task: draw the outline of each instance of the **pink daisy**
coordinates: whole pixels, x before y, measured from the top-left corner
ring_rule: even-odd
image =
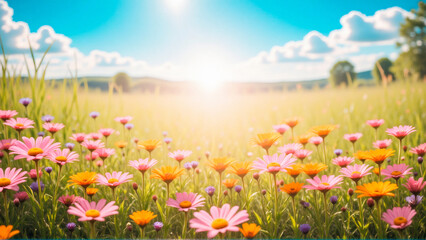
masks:
[[[112,188],[114,188],[124,183],[129,181],[133,176],[132,174],[119,172],[114,171],[112,174],[107,172],[104,176],[100,174],[98,174],[98,180],[97,178],[98,184],[108,186]]]
[[[425,155],[426,151],[426,143],[423,143],[416,147],[411,149],[410,152],[416,154],[421,157],[423,157]]]
[[[169,157],[173,158],[177,161],[180,162],[192,154],[192,151],[186,150],[177,150],[173,152],[169,152],[168,155]]]
[[[89,161],[95,161],[99,156],[99,155],[95,150],[94,152],[90,152],[92,153],[90,154],[85,155],[85,159]]]
[[[312,151],[305,149],[301,149],[297,150],[294,154],[294,156],[295,156],[302,161],[307,157],[312,154]]]
[[[377,141],[373,143],[373,147],[377,148],[378,149],[384,149],[388,147],[389,147],[392,142],[392,140],[390,139],[386,139],[384,140],[377,140]]]
[[[407,206],[403,207],[394,207],[393,209],[389,209],[385,212],[382,215],[382,220],[389,224],[391,228],[397,229],[401,230],[409,226],[412,222],[412,218],[416,215],[416,211],[411,209],[411,207]]]
[[[142,174],[144,173],[156,164],[159,162],[155,159],[149,160],[149,158],[145,158],[147,159],[142,159],[130,161],[129,164],[132,167],[136,169],[142,173]]]
[[[108,137],[115,132],[115,129],[109,128],[103,128],[99,130],[100,135],[101,134],[106,138]]]
[[[417,195],[420,193],[425,186],[426,184],[426,182],[423,181],[423,178],[419,178],[416,182],[413,177],[410,177],[406,183],[402,186],[405,186],[412,194]]]
[[[278,152],[286,154],[293,154],[298,150],[302,149],[303,147],[303,145],[299,143],[289,143],[291,144],[286,144],[283,146],[278,148]]]
[[[96,152],[101,159],[104,160],[110,156],[114,155],[116,153],[115,150],[116,149],[108,148],[99,148],[94,151],[95,152]]]
[[[21,168],[17,169],[8,167],[4,172],[0,167],[0,192],[3,192],[3,190],[10,190],[17,191],[20,189],[19,188],[18,184],[26,182],[26,176],[27,172],[22,170]]]
[[[75,161],[78,161],[79,155],[75,152],[71,151],[67,148],[66,148],[62,150],[60,149],[56,149],[53,151],[48,155],[48,159],[57,164],[61,166],[65,165],[67,163],[71,163]]]
[[[0,140],[0,151],[2,150],[6,151],[9,151],[10,147],[12,147],[16,141],[15,139],[2,139],[4,140]]]
[[[355,133],[353,134],[346,134],[344,135],[344,139],[346,139],[346,140],[351,142],[354,143],[364,135],[361,133]]]
[[[287,125],[285,124],[281,124],[279,125],[274,125],[273,128],[276,132],[282,135],[289,129],[291,128]]]
[[[70,139],[75,141],[79,143],[81,143],[85,141],[87,137],[86,138],[86,134],[82,133],[74,133],[76,134],[72,134],[72,137],[71,135]]]
[[[282,154],[278,155],[276,152],[273,156],[265,155],[264,154],[263,158],[256,158],[258,159],[253,162],[253,168],[257,170],[260,170],[260,173],[268,172],[274,174],[275,174],[281,171],[282,172],[286,172],[285,168],[289,167],[291,165],[298,159],[294,158],[292,154],[286,155],[287,154]]]
[[[381,171],[381,175],[387,176],[383,179],[385,180],[391,178],[395,178],[393,179],[397,180],[409,174],[411,174],[413,173],[409,171],[413,169],[414,168],[411,168],[405,164],[395,164],[393,165],[389,165],[384,169]]]
[[[360,165],[356,164],[352,165],[354,166],[348,166],[344,168],[340,169],[340,172],[344,175],[341,175],[349,178],[356,182],[357,183],[362,177],[372,174],[369,172],[372,168],[373,170],[373,167],[365,164]]]
[[[91,133],[87,134],[87,137],[88,139],[97,140],[101,139],[103,135],[100,133]]]
[[[306,185],[303,187],[312,190],[318,190],[324,193],[325,193],[334,188],[342,188],[336,185],[341,185],[343,178],[340,176],[335,177],[334,175],[326,176],[327,175],[322,175],[320,179],[317,175],[312,179],[306,179],[306,180],[310,185]]]
[[[1,118],[4,122],[5,121],[12,118],[18,114],[18,112],[14,110],[0,110],[0,120]]]
[[[70,207],[73,204],[81,200],[82,198],[78,196],[72,195],[65,195],[58,198],[59,203],[60,202],[66,206],[66,207]]]
[[[190,220],[190,227],[196,229],[196,232],[203,232],[207,231],[207,238],[213,238],[219,233],[225,234],[227,231],[238,232],[239,230],[238,225],[245,222],[249,220],[249,216],[246,210],[238,211],[239,207],[235,206],[231,208],[229,204],[224,204],[221,209],[215,206],[210,208],[210,214],[205,211],[195,212],[194,214],[194,218]]]
[[[323,141],[324,140],[320,137],[311,137],[309,140],[309,142],[317,146],[321,144]]]
[[[57,132],[63,128],[65,127],[65,125],[61,123],[55,123],[47,122],[42,125],[44,129],[48,131],[52,134],[56,133]]]
[[[179,211],[187,212],[190,210],[196,210],[196,208],[204,206],[205,200],[201,195],[194,193],[189,193],[183,192],[185,193],[176,193],[176,200],[175,200],[171,198],[167,200],[167,204],[168,206],[178,208]]]
[[[382,119],[374,119],[372,120],[367,120],[367,122],[366,123],[372,127],[376,129],[380,127],[383,123],[384,125],[384,120]]]
[[[23,137],[23,141],[16,141],[14,145],[9,149],[12,151],[11,154],[16,154],[14,160],[25,158],[29,161],[33,160],[36,161],[48,156],[52,152],[60,147],[60,143],[54,143],[54,139],[53,139],[48,136],[44,138],[39,136],[37,139],[31,138]]]
[[[124,117],[116,117],[115,120],[116,121],[124,125],[131,121],[131,120],[134,118],[130,116],[126,116]]]
[[[343,156],[339,156],[339,157],[333,159],[332,162],[334,164],[341,167],[342,168],[346,167],[347,166],[356,160],[352,157]]]
[[[93,151],[99,148],[104,148],[105,146],[103,142],[100,141],[102,140],[86,140],[80,144],[82,145],[82,146],[86,148],[90,151]]]
[[[406,136],[416,131],[414,127],[413,126],[405,125],[404,126],[400,125],[401,126],[396,126],[392,128],[387,129],[386,132],[389,134],[387,135],[391,135],[401,140],[402,139]]]
[[[20,132],[21,131],[28,128],[34,128],[34,126],[32,126],[34,123],[35,122],[31,120],[26,118],[20,118],[14,119],[12,118],[5,121],[4,124],[5,125],[9,126]]]
[[[79,200],[81,201],[75,202],[75,206],[72,206],[68,209],[68,213],[79,217],[78,221],[105,221],[105,217],[118,214],[118,206],[114,205],[116,201],[109,202],[107,205],[105,199],[101,199],[97,204],[95,201],[89,202],[84,199]]]

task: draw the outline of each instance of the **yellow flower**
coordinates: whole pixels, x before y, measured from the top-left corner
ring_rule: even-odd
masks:
[[[128,216],[138,225],[143,228],[153,219],[158,216],[156,215],[154,215],[154,213],[150,211],[142,210],[143,211],[138,211],[131,213],[133,214]]]
[[[242,228],[239,228],[240,232],[242,233],[245,238],[250,239],[254,238],[258,233],[261,229],[261,227],[256,225],[255,223],[250,224],[246,223],[244,223],[243,225],[242,223]]]
[[[184,174],[184,169],[178,169],[178,167],[174,166],[175,167],[169,166],[163,166],[160,168],[154,169],[150,178],[155,179],[159,179],[163,181],[168,184],[178,177],[179,177]]]
[[[207,160],[207,165],[214,169],[215,170],[219,173],[221,173],[227,169],[234,161],[232,158],[223,157],[221,158],[215,158]]]
[[[96,188],[86,188],[86,193],[88,196],[92,196],[96,194],[98,191],[98,189]]]
[[[235,185],[237,183],[238,179],[226,179],[223,181],[222,182],[228,189],[232,189]]]
[[[127,142],[125,141],[119,141],[115,142],[115,145],[119,148],[125,148],[127,146]]]
[[[393,149],[374,149],[376,150],[371,150],[366,152],[366,159],[373,161],[377,164],[381,164],[389,157],[393,156],[395,152]]]
[[[252,140],[253,143],[260,146],[266,150],[267,151],[279,138],[280,140],[280,135],[275,132],[271,132],[273,133],[265,133],[257,134]]]
[[[156,148],[161,146],[161,140],[153,139],[149,139],[151,140],[147,140],[140,142],[138,142],[138,148],[140,149],[144,149],[148,151],[149,152],[151,152],[156,149]]]
[[[320,172],[326,169],[327,169],[327,165],[320,163],[308,163],[303,166],[303,170],[306,174],[312,178],[314,177]]]
[[[10,239],[21,231],[17,230],[12,231],[13,227],[12,225],[7,225],[9,226],[3,225],[1,225],[0,228],[0,239]]]
[[[84,171],[86,172],[81,172],[74,175],[70,176],[70,180],[67,181],[72,183],[70,184],[72,185],[79,185],[83,187],[84,188],[86,188],[97,181],[97,176],[96,172],[92,172]]]
[[[361,161],[364,162],[368,157],[368,151],[358,151],[354,154],[354,158],[355,157]]]
[[[375,182],[363,184],[362,186],[357,186],[357,190],[354,192],[359,193],[361,194],[357,196],[359,197],[357,198],[366,197],[370,197],[374,199],[374,200],[378,200],[382,198],[384,196],[395,196],[395,194],[390,192],[398,188],[399,187],[395,184],[394,184],[389,181],[385,181],[387,182]]]
[[[296,141],[301,144],[305,146],[308,142],[309,140],[312,136],[312,134],[310,133],[306,133],[308,134],[301,135],[296,138]]]
[[[315,134],[323,138],[324,138],[329,135],[329,133],[338,127],[337,125],[333,125],[329,124],[331,125],[324,125],[313,127],[310,131]]]
[[[232,168],[228,171],[242,178],[249,172],[252,170],[252,165],[253,163],[249,161],[247,161],[245,162],[235,163],[230,166]]]
[[[299,164],[294,164],[290,166],[291,167],[285,168],[285,169],[287,173],[288,174],[294,178],[296,178],[303,170],[303,165]]]

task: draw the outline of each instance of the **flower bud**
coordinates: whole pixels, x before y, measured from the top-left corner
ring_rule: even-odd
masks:
[[[126,230],[130,232],[133,230],[133,227],[131,223],[129,221],[126,225]]]
[[[374,200],[372,198],[368,198],[367,201],[367,205],[371,208],[373,208],[375,204]]]
[[[198,175],[201,171],[201,170],[197,168],[196,170],[195,168],[195,171]]]
[[[340,156],[343,152],[343,150],[341,149],[336,149],[335,148],[334,153],[336,156]]]
[[[223,192],[224,196],[227,196],[228,195],[228,191],[226,190]]]
[[[413,172],[413,176],[416,177],[418,176],[418,172]]]
[[[235,191],[238,193],[240,193],[242,189],[242,186],[238,185],[235,186]]]
[[[310,233],[308,232],[312,229],[311,228],[309,224],[302,224],[299,226],[299,230],[304,234]]]
[[[19,199],[17,198],[16,197],[13,201],[14,205],[17,207],[19,207],[20,203]]]
[[[132,186],[135,191],[139,190],[138,189],[138,185],[135,181],[133,184],[132,182]]]
[[[267,191],[264,189],[262,190],[261,191],[262,195],[266,195]]]
[[[346,212],[347,208],[346,207],[342,207],[341,210],[341,212]]]
[[[161,222],[154,222],[153,227],[154,225],[154,228],[157,232],[161,230],[163,226],[163,223]]]
[[[354,190],[351,188],[349,188],[348,191],[349,196],[352,196],[354,194]]]
[[[301,200],[300,203],[304,208],[309,208],[310,204],[308,202]]]
[[[403,151],[406,152],[407,150],[407,146],[405,144],[403,147]]]
[[[76,224],[72,222],[71,222],[66,225],[66,226],[69,231],[72,232],[75,230],[76,226]]]
[[[53,170],[53,168],[51,167],[46,167],[45,170],[49,175]]]
[[[423,157],[419,156],[417,160],[419,164],[422,164],[423,162]]]
[[[259,180],[260,176],[260,174],[256,172],[254,174],[253,172],[253,177],[255,180]]]
[[[156,202],[158,198],[157,195],[153,195],[152,198],[153,201]]]
[[[331,196],[330,199],[330,201],[333,205],[337,203],[338,199],[338,197],[336,196]]]
[[[401,158],[401,161],[405,161],[405,157],[403,155]]]
[[[205,190],[207,194],[211,197],[213,196],[215,192],[215,188],[212,186],[210,186],[205,189]]]

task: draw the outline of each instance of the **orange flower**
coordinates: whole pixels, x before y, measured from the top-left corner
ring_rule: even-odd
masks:
[[[304,184],[304,183],[293,182],[293,183],[286,184],[282,187],[280,187],[280,190],[287,193],[288,194],[292,197],[296,196],[298,193],[302,188]]]
[[[294,164],[290,166],[291,167],[285,168],[285,169],[288,174],[294,178],[296,178],[303,170],[303,165],[301,164]]]
[[[375,163],[379,165],[383,163],[387,158],[394,155],[395,151],[392,149],[374,149],[376,150],[371,150],[366,152],[366,156],[368,160],[374,161]]]
[[[149,139],[151,140],[147,140],[140,142],[138,142],[138,148],[140,149],[144,149],[148,151],[149,152],[151,152],[156,149],[156,148],[161,146],[161,140],[153,139]]]
[[[0,228],[0,239],[10,239],[21,231],[17,230],[12,231],[13,227],[12,225],[7,225],[9,226],[3,225],[1,225]]]
[[[364,162],[368,157],[368,151],[358,151],[354,154],[354,158],[355,157],[361,161]]]
[[[97,193],[98,191],[98,189],[96,188],[86,188],[86,194],[91,197]]]
[[[377,201],[378,200],[379,200],[384,196],[395,196],[395,194],[390,192],[396,189],[399,189],[397,185],[390,182],[391,181],[387,181],[385,182],[377,182],[367,183],[361,186],[357,186],[357,190],[354,192],[359,193],[361,194],[357,196],[359,197],[357,198],[366,197],[370,197]]]
[[[133,214],[128,216],[138,225],[142,228],[144,228],[150,221],[156,217],[158,216],[156,215],[154,215],[154,213],[150,211],[142,210],[143,211],[138,211],[131,213]]]
[[[294,128],[299,122],[299,118],[295,117],[293,117],[291,118],[286,119],[285,118],[284,123],[287,125],[292,128]]]
[[[320,163],[308,163],[303,166],[303,170],[306,174],[312,178],[314,177],[320,172],[326,169],[327,169],[327,165]]]
[[[245,238],[250,239],[254,238],[258,233],[261,229],[261,227],[256,225],[255,223],[250,224],[246,223],[243,223],[242,226],[242,228],[239,228],[240,232],[242,233]]]
[[[163,167],[155,169],[152,172],[152,176],[151,174],[150,178],[155,179],[159,179],[163,181],[168,184],[178,177],[179,177],[184,174],[184,169],[178,169],[178,167],[174,166],[175,167],[169,166],[163,166]]]
[[[115,145],[119,148],[125,148],[127,146],[127,142],[125,141],[119,141],[115,142]]]
[[[310,131],[315,134],[323,138],[324,138],[329,135],[329,133],[338,127],[337,125],[333,125],[329,124],[331,125],[324,125],[313,127]]]
[[[207,166],[208,165],[219,173],[221,173],[227,169],[225,168],[227,168],[235,161],[231,158],[224,157],[220,158],[214,158],[210,160],[210,158],[207,162]]]
[[[238,179],[226,179],[223,181],[222,182],[228,189],[232,189],[235,185],[237,183]]]
[[[252,140],[253,143],[260,146],[266,150],[267,151],[279,138],[280,140],[280,135],[275,132],[271,132],[273,133],[265,133],[257,134]]]
[[[70,176],[70,180],[67,181],[72,183],[70,184],[72,185],[79,185],[83,187],[84,188],[86,188],[97,181],[97,176],[96,172],[92,172],[84,171],[86,172],[81,172],[74,175]]]
[[[297,137],[296,141],[304,146],[308,143],[309,139],[313,136],[312,135],[311,133],[306,133],[308,134],[301,135]]]
[[[235,163],[230,166],[232,168],[228,171],[242,178],[249,172],[252,170],[252,165],[253,163],[249,161],[247,161],[245,162]]]

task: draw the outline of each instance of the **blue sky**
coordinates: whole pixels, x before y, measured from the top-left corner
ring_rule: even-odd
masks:
[[[418,1],[239,1],[229,1],[209,0],[201,1],[179,0],[164,0],[152,1],[130,0],[115,1],[111,0],[95,1],[80,0],[68,1],[45,0],[41,1],[14,0],[7,2],[8,8],[13,9],[13,21],[26,23],[30,33],[36,33],[45,26],[51,26],[48,35],[63,42],[63,46],[58,46],[57,57],[53,51],[54,70],[60,68],[61,62],[66,62],[66,51],[78,51],[80,58],[90,58],[96,62],[109,64],[96,64],[91,69],[83,69],[82,73],[89,75],[109,74],[119,70],[127,71],[133,75],[148,75],[173,79],[169,76],[181,75],[176,80],[201,77],[203,73],[191,72],[190,68],[198,68],[210,74],[215,69],[224,70],[217,77],[232,80],[263,81],[296,80],[323,77],[327,73],[315,70],[325,66],[313,66],[320,61],[328,61],[328,65],[335,60],[351,57],[370,56],[370,60],[375,57],[395,55],[398,51],[395,46],[397,24],[403,18],[398,18],[398,14],[405,16],[410,9],[417,8]],[[374,21],[373,26],[384,25],[381,17],[373,18],[379,10],[391,11],[380,16],[391,16],[385,19],[385,25],[389,23],[384,32],[374,28],[370,32],[362,29],[369,29],[354,19],[348,29],[359,26],[359,35],[349,36],[351,30],[330,36],[331,31],[342,29],[341,20],[355,10],[365,16],[366,24]],[[295,69],[293,64],[312,64],[311,73],[306,74],[303,68],[288,74],[288,69]],[[249,78],[244,66],[257,63],[256,77]],[[311,41],[309,37],[305,43],[306,47],[299,44],[307,36],[316,38]],[[296,46],[285,45],[296,40]],[[333,60],[324,53],[333,53]],[[147,71],[135,71],[134,68],[143,68]],[[358,66],[360,71],[368,66]],[[396,6],[398,10],[386,10]]]

